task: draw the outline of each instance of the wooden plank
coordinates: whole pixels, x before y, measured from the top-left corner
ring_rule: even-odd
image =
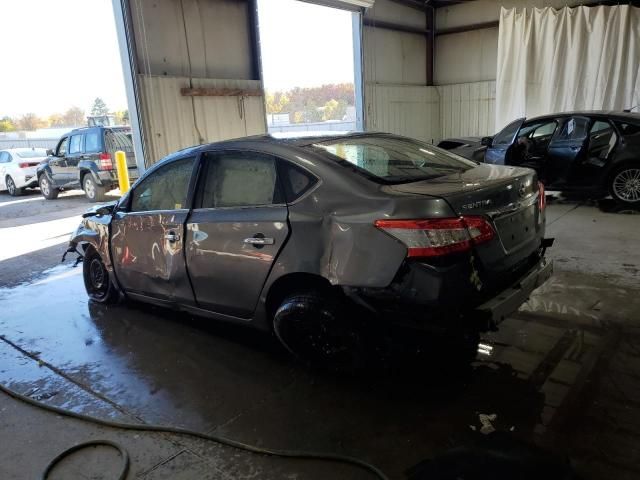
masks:
[[[181,88],[180,92],[182,96],[263,96],[263,91],[258,89],[243,89],[221,88]]]

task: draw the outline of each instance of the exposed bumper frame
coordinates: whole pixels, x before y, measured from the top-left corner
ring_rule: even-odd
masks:
[[[527,301],[532,291],[539,287],[549,279],[553,272],[553,262],[543,257],[538,264],[531,269],[512,286],[504,290],[490,300],[482,304],[475,309],[478,312],[488,321],[490,328],[494,329],[500,323],[505,320],[507,316],[519,309],[522,304]]]

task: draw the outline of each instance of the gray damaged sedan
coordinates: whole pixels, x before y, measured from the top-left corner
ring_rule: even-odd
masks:
[[[309,361],[322,361],[336,366],[351,365],[358,356],[368,332],[382,327],[444,333],[449,339],[494,328],[552,274],[552,264],[543,257],[553,239],[545,239],[545,196],[533,169],[480,164],[416,140],[383,133],[356,134],[278,139],[267,135],[192,147],[170,155],[149,169],[118,202],[89,210],[71,240],[69,250],[82,253],[85,287],[92,301],[111,304],[125,297],[274,332],[287,349]]]

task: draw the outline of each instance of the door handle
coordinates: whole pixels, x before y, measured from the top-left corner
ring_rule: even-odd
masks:
[[[261,237],[252,237],[244,239],[244,243],[253,245],[255,246],[272,245],[276,242],[273,238]]]
[[[164,237],[165,239],[172,243],[178,241],[180,238],[179,234],[171,231],[164,235]]]

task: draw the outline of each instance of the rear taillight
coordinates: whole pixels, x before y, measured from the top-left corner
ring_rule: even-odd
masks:
[[[375,222],[375,226],[389,234],[407,246],[407,257],[430,257],[446,255],[451,253],[468,251],[475,245],[489,241],[494,237],[495,233],[493,228],[485,218],[480,216],[464,216],[457,218],[436,219],[424,220],[379,220]]]
[[[539,210],[543,212],[546,207],[546,201],[545,188],[543,183],[539,181],[538,184],[538,191],[539,195],[538,202]]]
[[[28,168],[32,165],[30,163],[26,162],[21,162],[23,163],[19,163],[18,166],[20,168]]]
[[[100,153],[98,162],[98,166],[100,170],[111,170],[113,169],[113,165],[111,157],[112,156],[108,153]]]

